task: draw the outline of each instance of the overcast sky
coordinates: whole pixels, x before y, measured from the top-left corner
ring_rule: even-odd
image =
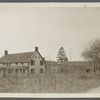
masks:
[[[44,7],[37,8],[35,7],[0,7],[0,57],[4,54],[4,50],[8,50],[9,53],[25,52],[34,51],[34,47],[37,46],[39,47],[39,50],[42,56],[43,56],[47,58],[45,59],[56,60],[56,58],[59,48],[63,46],[65,50],[66,54],[70,61],[71,60],[75,61],[78,60],[83,60],[81,56],[81,53],[85,45],[87,45],[89,41],[93,40],[95,38],[100,37],[100,8],[66,8],[68,7],[62,8],[64,7],[59,8],[49,7],[50,8]]]

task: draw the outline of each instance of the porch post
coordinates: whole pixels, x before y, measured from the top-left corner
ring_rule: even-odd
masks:
[[[3,69],[3,77],[5,77],[5,69]]]
[[[23,67],[22,69],[22,76],[23,74]]]

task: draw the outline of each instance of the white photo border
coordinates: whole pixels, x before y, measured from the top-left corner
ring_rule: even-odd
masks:
[[[69,94],[71,93],[0,93],[0,98],[100,98],[100,94],[91,94],[93,93],[88,94],[82,93],[83,94],[79,93],[76,94],[74,93]],[[100,3],[92,2],[90,3],[86,2],[78,3],[74,2],[72,3],[68,3],[54,2],[56,3],[52,2],[38,3],[31,2],[33,3],[0,3],[0,7],[13,7],[11,8],[16,7],[77,7],[81,8],[80,7],[84,8],[91,7],[100,7]]]

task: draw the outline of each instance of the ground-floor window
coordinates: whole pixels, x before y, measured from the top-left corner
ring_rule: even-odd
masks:
[[[43,73],[43,69],[41,67],[40,71],[41,75]]]
[[[22,74],[22,69],[16,69],[16,74]]]
[[[23,74],[25,74],[26,70],[27,69],[23,69]]]
[[[8,74],[12,73],[11,72],[9,68],[8,70]]]
[[[15,73],[18,74],[18,70],[17,68]]]
[[[35,74],[35,69],[31,69],[31,74]]]

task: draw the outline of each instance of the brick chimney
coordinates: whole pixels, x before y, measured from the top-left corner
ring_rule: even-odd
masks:
[[[5,50],[4,53],[6,55],[8,55],[8,50]]]
[[[35,52],[38,52],[38,47],[35,47]]]

